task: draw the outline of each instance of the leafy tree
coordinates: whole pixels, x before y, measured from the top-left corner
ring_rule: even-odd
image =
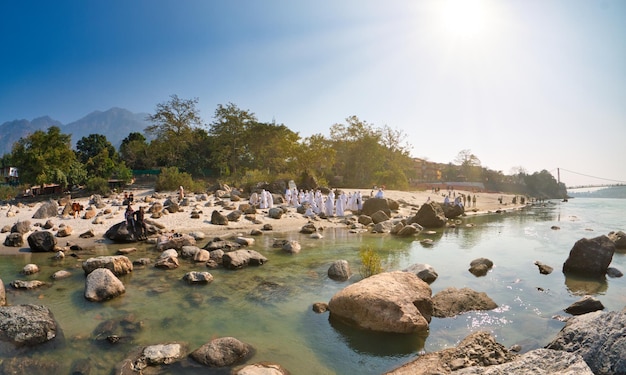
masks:
[[[90,134],[89,136],[83,137],[76,143],[77,157],[81,163],[86,164],[91,159],[102,153],[103,149],[108,154],[109,158],[114,159],[117,155],[116,151],[113,145],[107,140],[106,136],[99,134]]]
[[[534,197],[547,199],[552,198],[564,198],[567,194],[565,183],[558,183],[552,174],[546,170],[542,170],[541,172],[536,172],[531,175],[526,175],[524,179],[528,190],[528,194]]]
[[[245,155],[245,150],[246,142],[249,138],[248,128],[257,121],[255,114],[247,110],[242,110],[232,103],[226,104],[226,106],[219,104],[214,115],[214,121],[210,126],[209,133],[213,137],[214,157],[215,164],[227,175],[237,175],[241,166],[243,162],[250,155]]]
[[[467,181],[480,181],[482,173],[481,162],[479,158],[475,155],[470,152],[469,148],[464,150],[460,151],[455,160],[455,164],[460,165],[460,171]]]
[[[155,113],[147,116],[147,120],[154,124],[145,129],[147,133],[153,135],[154,139],[151,143],[151,149],[157,156],[157,163],[162,166],[180,166],[184,165],[184,159],[188,152],[193,140],[194,133],[193,131],[194,127],[203,127],[203,122],[196,107],[199,99],[182,99],[173,94],[168,102],[157,104]]]
[[[141,170],[150,169],[155,166],[155,161],[149,149],[149,146],[144,135],[137,132],[131,132],[122,142],[119,151],[120,158],[124,161],[129,168],[137,170]]]
[[[289,159],[296,153],[296,149],[298,145],[299,135],[288,128],[284,125],[279,125],[268,123],[251,122],[248,126],[245,132],[245,145],[246,167],[250,169],[266,169],[271,174],[275,175],[287,171]]]
[[[295,174],[303,174],[308,176],[312,176],[319,180],[322,178],[325,179],[330,175],[336,159],[336,152],[331,141],[318,133],[304,139],[297,145],[295,153],[289,161],[291,171]]]
[[[76,156],[71,147],[71,135],[61,133],[61,129],[57,126],[53,126],[48,128],[46,132],[39,130],[24,138],[22,138],[13,145],[11,160],[19,170],[21,181],[28,184],[57,183],[65,187],[68,181],[67,176],[70,169],[76,160]]]

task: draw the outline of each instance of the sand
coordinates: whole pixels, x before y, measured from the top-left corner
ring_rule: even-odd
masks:
[[[210,223],[211,215],[215,209],[225,215],[232,211],[225,208],[222,200],[210,194],[207,200],[201,200],[200,194],[189,197],[191,205],[182,207],[182,212],[165,215],[157,219],[150,219],[164,227],[163,231],[183,233],[202,232],[207,238],[228,236],[234,234],[249,234],[252,229],[260,229],[265,224],[271,224],[274,232],[282,232],[297,231],[311,220],[296,212],[295,207],[290,207],[288,212],[279,219],[273,219],[267,216],[268,210],[257,210],[256,218],[260,223],[255,223],[242,217],[236,222],[231,222],[227,225],[214,225]],[[125,208],[122,204],[122,194],[104,198],[106,207],[95,210],[102,223],[95,224],[93,219],[84,219],[84,210],[78,218],[60,215],[46,219],[31,218],[43,202],[37,202],[28,204],[6,205],[0,206],[0,228],[12,227],[18,221],[30,221],[32,230],[45,230],[41,227],[49,220],[54,224],[53,234],[63,225],[72,227],[72,235],[57,238],[59,247],[76,244],[86,248],[97,243],[106,243],[111,241],[104,239],[104,233],[113,225],[123,221]],[[408,191],[386,190],[383,197],[398,201],[401,207],[393,217],[411,217],[417,212],[417,208],[429,199],[443,203],[442,191],[437,194],[430,191]],[[523,206],[511,204],[514,195],[509,194],[461,191],[456,191],[456,194],[475,194],[477,198],[476,208],[466,207],[466,215],[488,214],[501,210],[515,210]],[[154,190],[146,189],[127,189],[134,193],[135,201],[134,208],[141,206],[148,208],[155,201],[163,202],[168,198],[177,198],[177,192],[155,194]],[[346,227],[346,218],[354,215],[348,210],[345,217],[335,217],[324,219],[317,218],[313,220],[317,228]],[[0,236],[0,255],[15,254],[22,253],[29,250],[25,235],[24,248],[8,247],[3,244],[8,231]],[[363,189],[344,189],[346,193],[361,191],[363,196],[370,196],[371,191]],[[86,208],[89,206],[90,197],[71,200],[77,201]],[[78,236],[90,230],[96,235],[91,238],[83,239]],[[200,218],[192,219],[190,214],[194,209],[200,212]],[[231,202],[237,207],[242,202]],[[503,203],[498,202],[501,196]]]

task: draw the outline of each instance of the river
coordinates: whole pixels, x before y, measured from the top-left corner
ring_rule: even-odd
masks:
[[[553,202],[519,211],[465,218],[459,227],[439,230],[433,235],[421,234],[416,238],[406,239],[380,234],[354,234],[342,229],[325,230],[323,239],[314,240],[297,233],[269,233],[257,238],[253,248],[270,259],[265,265],[237,271],[209,270],[216,279],[209,285],[189,286],[180,279],[190,270],[205,271],[206,267],[183,260],[179,269],[166,271],[147,266],[121,278],[126,287],[125,295],[104,303],[91,303],[83,298],[85,277],[78,261],[71,257],[59,262],[52,259],[51,254],[29,253],[1,257],[0,276],[6,285],[8,302],[14,305],[28,303],[45,305],[51,309],[63,333],[57,340],[62,344],[23,352],[2,352],[3,359],[14,355],[53,360],[62,362],[59,374],[67,374],[75,361],[87,359],[91,364],[91,374],[106,374],[136,346],[175,341],[184,342],[193,350],[215,337],[233,336],[256,347],[256,352],[249,362],[270,361],[280,363],[293,374],[380,374],[409,361],[421,352],[430,352],[453,346],[472,331],[488,330],[505,346],[520,344],[525,352],[546,345],[564,325],[552,316],[567,314],[562,310],[588,293],[601,300],[607,310],[622,310],[626,304],[626,277],[597,281],[566,278],[560,269],[575,241],[626,229],[626,199],[579,199],[562,202]],[[386,270],[398,270],[418,262],[431,264],[440,276],[431,286],[433,294],[448,287],[468,287],[488,294],[499,306],[495,311],[464,313],[454,318],[432,319],[428,336],[381,334],[356,330],[330,322],[328,313],[316,315],[311,308],[313,302],[327,302],[336,292],[359,279],[359,249],[365,246],[378,250]],[[128,331],[120,342],[112,345],[96,332],[102,322],[122,318],[136,330]],[[326,275],[330,262],[340,259],[348,260],[355,275],[347,282],[332,281]],[[228,374],[228,369],[207,369],[183,362],[169,365],[164,374]],[[485,277],[476,277],[468,272],[470,260],[484,256],[494,262],[494,267]],[[302,251],[294,256],[271,247],[274,238],[296,239],[302,243]],[[48,286],[32,291],[16,291],[7,285],[14,279],[36,279],[49,282]],[[626,272],[626,253],[615,252],[611,266]],[[42,270],[39,274],[26,277],[19,273],[26,263],[37,263]],[[99,245],[93,255],[113,255],[120,245]],[[145,245],[129,258],[155,257],[159,254]],[[551,275],[541,275],[533,263],[538,260],[555,268]],[[49,276],[61,269],[68,269],[74,274],[68,279],[52,281]],[[418,241],[423,238],[433,238],[433,246],[425,246]]]

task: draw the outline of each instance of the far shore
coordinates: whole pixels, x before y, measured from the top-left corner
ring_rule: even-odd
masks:
[[[311,220],[296,211],[296,207],[289,207],[288,212],[279,219],[273,219],[267,216],[268,210],[257,210],[256,218],[260,223],[254,223],[242,217],[236,222],[231,222],[227,225],[214,225],[210,223],[212,211],[217,210],[226,215],[231,211],[221,204],[221,200],[213,195],[208,195],[208,200],[202,202],[199,195],[189,193],[190,205],[181,207],[182,212],[165,215],[157,219],[149,219],[164,225],[164,231],[181,233],[202,232],[207,238],[218,237],[225,237],[236,234],[248,235],[253,229],[259,229],[266,224],[271,224],[273,233],[296,232]],[[0,206],[0,228],[13,225],[19,221],[30,221],[32,230],[43,230],[37,225],[42,225],[50,219],[56,229],[63,224],[72,228],[72,235],[56,239],[60,248],[74,243],[84,248],[96,247],[95,245],[113,243],[103,237],[105,233],[112,225],[124,221],[123,193],[103,198],[107,206],[96,211],[102,220],[102,224],[94,224],[92,219],[83,219],[84,210],[78,218],[71,216],[64,217],[60,215],[46,219],[33,219],[32,217],[42,202],[12,205],[7,204]],[[516,195],[510,194],[463,191],[456,190],[454,194],[476,195],[476,206],[468,205],[465,210],[466,215],[479,215],[519,209],[524,206],[518,200],[516,204],[511,203]],[[443,204],[445,192],[384,190],[384,197],[399,202],[400,209],[394,213],[394,217],[409,217],[414,215],[419,207],[430,199]],[[134,205],[135,209],[141,206],[147,208],[153,203],[146,201],[155,196],[154,202],[177,197],[177,192],[160,192],[156,195],[154,189],[135,189],[131,187],[124,191],[133,193],[135,200]],[[333,228],[346,227],[345,219],[355,215],[347,210],[345,217],[334,217],[323,219],[317,218],[313,221],[318,228]],[[15,255],[30,252],[25,235],[23,248],[4,246],[5,236],[1,236],[0,255]],[[370,197],[372,192],[368,189],[340,188],[347,193],[361,192],[364,197]],[[88,208],[90,197],[71,199]],[[94,237],[83,239],[79,235],[90,230],[94,231]],[[200,213],[200,218],[192,219],[190,214],[194,209]],[[233,202],[236,207],[245,201]],[[111,213],[104,213],[107,208]]]

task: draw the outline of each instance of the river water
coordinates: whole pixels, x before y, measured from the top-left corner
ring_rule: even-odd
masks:
[[[28,303],[45,305],[51,309],[63,333],[57,344],[24,352],[5,352],[0,359],[18,355],[62,362],[58,374],[67,374],[75,361],[88,359],[92,374],[111,374],[115,364],[124,358],[134,347],[174,341],[187,343],[191,351],[215,337],[233,336],[256,347],[256,353],[248,362],[270,361],[279,363],[294,374],[380,374],[413,359],[422,352],[430,352],[453,346],[474,330],[488,330],[505,346],[520,344],[525,352],[546,345],[564,325],[552,316],[567,314],[562,310],[588,293],[601,300],[607,310],[622,310],[626,305],[626,278],[591,280],[566,278],[560,270],[575,241],[626,229],[626,199],[573,199],[568,202],[553,202],[519,211],[463,218],[463,225],[408,239],[378,234],[354,234],[342,229],[326,229],[323,239],[313,240],[297,233],[265,233],[252,248],[270,259],[265,265],[237,271],[209,270],[215,279],[210,285],[189,286],[180,279],[187,271],[206,271],[205,267],[182,259],[180,268],[166,271],[147,266],[121,278],[126,287],[125,295],[104,303],[90,303],[83,297],[85,277],[79,261],[70,256],[59,262],[51,259],[51,254],[24,253],[14,256],[2,256],[0,263],[0,276],[6,285],[8,302],[13,305]],[[371,247],[380,254],[386,270],[398,270],[418,262],[431,264],[440,276],[431,286],[433,294],[447,287],[468,287],[488,294],[500,306],[494,311],[468,313],[447,319],[432,318],[428,336],[384,334],[355,330],[329,321],[329,314],[315,314],[310,307],[315,302],[328,302],[337,291],[359,280],[359,251],[360,247]],[[347,259],[355,275],[347,282],[331,281],[326,274],[331,261]],[[124,318],[127,328],[118,344],[105,341],[99,324]],[[163,374],[228,374],[227,369],[207,369],[183,363],[169,365]],[[485,277],[474,277],[468,270],[471,259],[485,256],[494,262],[494,267]],[[294,256],[272,248],[273,238],[296,239],[302,243],[302,251]],[[36,279],[49,282],[48,286],[29,291],[16,291],[7,284],[16,279]],[[615,252],[611,266],[626,272],[626,253]],[[27,278],[19,273],[26,263],[36,263],[43,271]],[[122,246],[100,244],[93,255],[111,255]],[[146,245],[128,257],[132,259],[159,255]],[[551,275],[541,275],[533,262],[538,260],[555,268]],[[54,281],[49,276],[61,269],[71,270],[73,277]],[[433,246],[421,245],[419,239],[433,238]]]

